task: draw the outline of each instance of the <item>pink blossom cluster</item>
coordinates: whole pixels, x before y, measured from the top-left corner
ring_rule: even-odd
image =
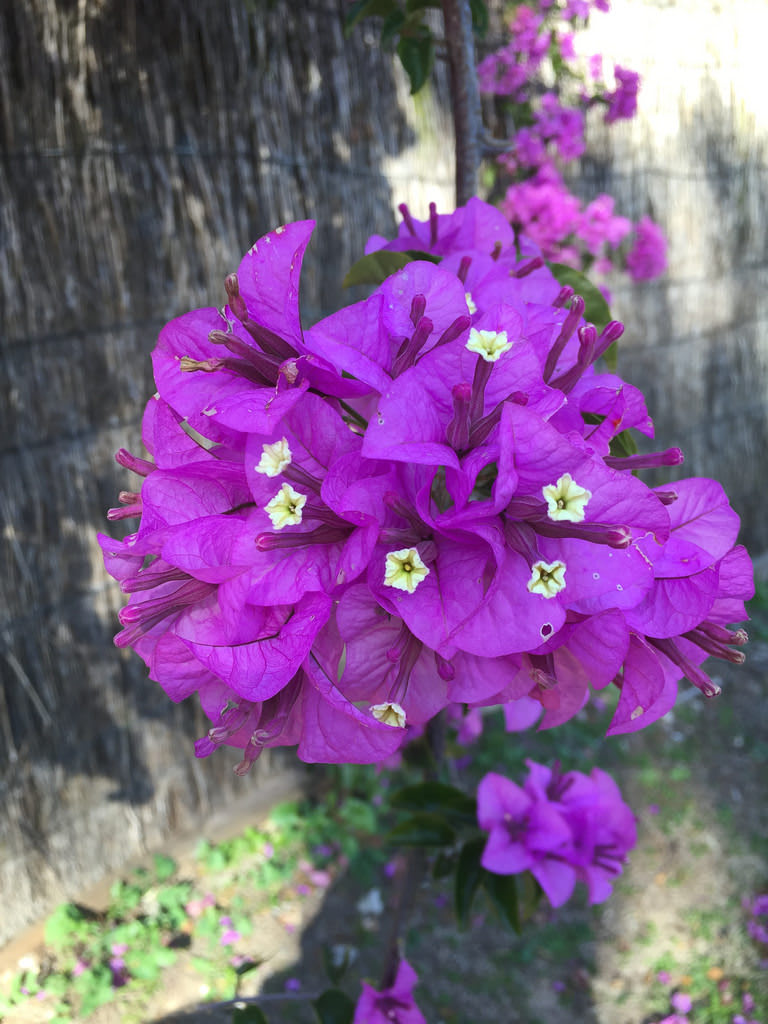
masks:
[[[138,529],[123,540],[100,537],[107,566],[129,596],[115,643],[134,648],[173,701],[197,694],[212,726],[195,747],[201,757],[226,744],[244,751],[237,771],[245,773],[264,747],[294,745],[303,761],[379,763],[399,751],[410,735],[451,703],[476,707],[532,702],[543,709],[542,728],[557,726],[576,715],[594,689],[613,687],[619,696],[609,732],[633,732],[671,709],[683,675],[709,697],[719,689],[699,666],[710,655],[740,663],[747,634],[728,625],[747,618],[743,601],[752,594],[751,564],[737,541],[738,519],[716,481],[694,478],[653,489],[635,471],[682,462],[680,449],[628,456],[616,439],[630,428],[652,437],[653,425],[640,392],[597,362],[624,329],[614,320],[600,332],[584,320],[584,301],[556,281],[529,240],[521,259],[513,230],[500,212],[476,199],[453,213],[418,222],[406,208],[397,239],[371,238],[369,249],[403,253],[404,266],[366,298],[304,328],[299,311],[301,262],[314,224],[299,221],[260,238],[225,284],[228,304],[189,312],[164,327],[153,355],[157,394],[148,402],[142,426],[147,457],[119,451],[118,462],[141,478],[141,489],[122,492],[110,519],[139,518]]]
[[[621,247],[625,250],[623,261],[630,276],[635,281],[650,280],[661,275],[666,269],[666,239],[661,229],[649,217],[644,217],[633,227],[631,220],[614,214],[614,198],[604,193],[585,206],[568,188],[552,165],[545,165],[532,177],[509,186],[500,207],[516,230],[536,243],[546,258],[579,269],[591,266],[599,275],[609,272],[616,261],[622,261]]]
[[[528,761],[528,776],[521,786],[496,773],[486,775],[477,789],[478,824],[490,834],[481,859],[482,867],[496,874],[514,874],[531,871],[554,908],[569,900],[577,881],[583,881],[588,887],[590,903],[601,903],[611,895],[613,881],[621,873],[628,852],[636,843],[635,819],[612,778],[596,767],[589,776],[577,771],[566,772]]]
[[[607,10],[609,4],[577,0],[562,7],[550,2],[516,7],[510,26],[510,42],[477,67],[481,90],[508,98],[516,129],[509,149],[497,160],[513,179],[500,206],[517,230],[535,241],[548,259],[602,275],[616,266],[626,270],[634,281],[654,279],[666,271],[666,242],[662,230],[646,216],[634,226],[628,219],[614,214],[612,197],[602,194],[585,206],[564,183],[560,170],[564,164],[580,157],[585,151],[585,112],[594,105],[604,106],[606,124],[635,117],[640,80],[638,73],[616,65],[614,71],[615,86],[611,91],[602,82],[602,57],[592,57],[589,63],[590,92],[577,60],[571,31],[562,31],[588,19],[592,9]],[[553,89],[542,87],[542,66],[555,49],[564,68]],[[567,85],[580,80],[582,91],[566,99]]]

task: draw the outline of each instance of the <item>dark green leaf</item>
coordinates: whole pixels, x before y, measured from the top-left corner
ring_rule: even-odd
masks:
[[[517,879],[515,875],[498,875],[482,869],[482,882],[494,904],[501,913],[502,917],[516,932],[520,933],[520,918],[517,885]]]
[[[585,305],[584,318],[592,323],[600,330],[612,319],[607,302],[597,287],[584,275],[571,267],[557,263],[547,263],[553,275],[560,284],[572,287],[576,293],[584,299]]]
[[[421,34],[412,36],[405,36],[400,39],[397,48],[398,55],[409,77],[411,85],[411,95],[416,94],[425,84],[431,72],[434,62],[435,52],[434,39],[430,30],[426,28]]]
[[[351,1024],[355,1009],[355,1004],[346,994],[337,989],[329,989],[322,993],[313,1004],[321,1024]]]
[[[480,863],[482,853],[486,843],[486,837],[482,836],[467,841],[462,848],[457,867],[455,882],[455,910],[460,927],[466,927],[467,922],[474,898],[483,876],[483,869]]]
[[[351,267],[343,281],[343,287],[364,284],[380,284],[390,276],[413,260],[407,253],[384,250],[380,250],[364,256]]]
[[[370,16],[380,16],[385,17],[398,8],[395,0],[358,0],[350,6],[345,18],[345,35],[349,35],[358,21]]]
[[[329,979],[333,985],[338,985],[349,967],[351,962],[349,954],[344,948],[343,956],[340,963],[335,962],[333,953],[331,948],[324,944],[322,950],[323,960],[326,973]]]
[[[237,977],[242,977],[256,969],[264,962],[261,960],[256,959],[252,960],[247,960],[233,968]]]
[[[455,838],[454,830],[443,817],[437,814],[424,812],[410,817],[391,830],[388,837],[390,842],[406,845],[419,846],[443,846],[451,844]]]
[[[624,457],[636,454],[639,450],[631,431],[628,429],[621,432],[612,439],[609,446],[611,455],[619,457]]]
[[[432,876],[436,881],[451,874],[454,869],[456,861],[455,856],[440,852],[436,857],[432,869]]]
[[[386,17],[382,26],[381,37],[381,46],[385,48],[398,36],[405,22],[405,15],[400,9],[394,10]]]
[[[440,8],[442,5],[441,0],[406,0],[406,9],[409,13],[427,8]]]
[[[439,813],[457,823],[476,823],[476,800],[451,785],[433,781],[407,786],[394,793],[391,798],[391,806],[404,810]]]
[[[472,16],[473,28],[476,34],[482,37],[486,35],[489,25],[489,16],[487,7],[484,0],[470,0],[470,5]]]
[[[234,1009],[232,1019],[232,1024],[268,1024],[267,1017],[257,1004],[244,1004]]]
[[[406,250],[407,254],[415,261],[425,261],[437,264],[441,262],[442,257],[435,255],[435,254],[419,250]]]

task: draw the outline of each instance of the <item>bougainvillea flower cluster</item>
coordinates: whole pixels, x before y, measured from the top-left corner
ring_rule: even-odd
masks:
[[[603,81],[603,58],[596,54],[586,62],[576,54],[573,32],[586,24],[594,10],[608,11],[608,3],[577,0],[562,5],[540,0],[533,5],[517,5],[509,26],[510,42],[482,60],[477,69],[479,90],[500,97],[515,129],[507,149],[498,156],[498,162],[512,178],[500,206],[515,229],[535,241],[546,258],[602,276],[615,268],[626,271],[634,281],[650,280],[663,274],[667,268],[665,234],[646,215],[636,223],[613,213],[614,199],[602,193],[587,205],[569,189],[562,176],[564,165],[584,155],[588,110],[601,108],[607,125],[636,116],[640,75],[616,64],[613,69],[614,89]]]
[[[478,824],[490,834],[482,857],[482,866],[495,874],[515,874],[529,870],[553,906],[558,908],[569,899],[578,880],[587,884],[590,903],[603,902],[610,896],[613,882],[623,869],[627,854],[636,842],[635,820],[631,810],[624,802],[613,779],[596,767],[589,776],[577,771],[565,772],[528,761],[528,778],[520,786],[495,772],[486,775],[477,789]]]
[[[379,762],[446,706],[537,704],[545,729],[577,714],[593,689],[619,692],[609,733],[638,730],[671,709],[682,676],[710,697],[719,691],[700,665],[710,655],[739,663],[746,634],[730,627],[745,618],[744,600],[752,594],[750,559],[736,541],[739,522],[717,482],[692,478],[652,489],[635,472],[682,462],[679,449],[632,455],[619,443],[630,427],[649,438],[654,430],[640,391],[596,364],[624,329],[614,320],[599,330],[584,320],[584,301],[554,279],[532,242],[518,240],[499,211],[474,199],[454,213],[417,222],[406,208],[397,239],[373,238],[367,248],[401,252],[404,266],[363,299],[307,328],[300,322],[300,270],[313,222],[290,223],[259,239],[225,283],[227,304],[184,314],[164,327],[153,355],[157,389],[142,420],[147,458],[120,451],[117,461],[143,479],[139,490],[123,493],[110,518],[140,517],[138,529],[122,541],[101,537],[107,566],[129,596],[116,643],[134,648],[173,701],[197,694],[212,727],[195,748],[201,757],[226,744],[243,750],[238,772],[245,772],[264,747],[294,745],[305,762]]]

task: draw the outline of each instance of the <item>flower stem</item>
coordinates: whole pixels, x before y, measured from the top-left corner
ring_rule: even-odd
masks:
[[[450,74],[450,86],[455,136],[456,166],[456,206],[465,205],[477,193],[477,178],[480,159],[480,139],[482,126],[479,93],[476,73],[471,9],[469,0],[442,0],[445,33]]]

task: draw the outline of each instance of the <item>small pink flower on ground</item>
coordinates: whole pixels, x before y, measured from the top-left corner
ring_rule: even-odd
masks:
[[[675,1011],[681,1014],[685,1014],[689,1013],[692,1007],[692,999],[687,993],[681,992],[675,992],[671,997],[670,1001],[672,1006]]]
[[[306,896],[311,893],[311,889],[308,885],[304,884],[299,884],[296,888],[296,894],[300,896]]]
[[[656,976],[657,981],[662,984],[667,985],[671,982],[671,976],[669,972],[665,970],[660,970]],[[650,811],[650,806],[648,811],[651,813],[658,813],[656,812]]]
[[[319,888],[325,888],[329,886],[332,880],[331,875],[327,871],[319,869],[313,869],[309,874],[309,878],[313,885]]]
[[[219,923],[223,930],[220,940],[220,945],[224,946],[228,945],[232,945],[239,941],[241,937],[240,933],[232,927],[232,922],[230,916],[224,916],[219,919]]]
[[[742,998],[742,1007],[745,1012],[749,1013],[753,1011],[755,1007],[755,1001],[753,996],[749,992],[745,992]]]
[[[286,992],[297,992],[301,990],[302,986],[301,981],[297,978],[292,977],[286,980],[284,987]]]
[[[653,815],[658,815],[660,812],[660,808],[658,804],[653,803],[648,805],[647,810],[648,814]],[[665,974],[669,978],[668,972],[660,972],[657,976],[661,981],[661,974]]]
[[[89,962],[83,959],[78,959],[75,964],[72,970],[72,977],[76,978],[83,974],[87,970],[90,965]]]
[[[265,859],[271,859],[274,854],[274,848],[272,844],[268,840],[264,845],[262,849],[262,853]]]

